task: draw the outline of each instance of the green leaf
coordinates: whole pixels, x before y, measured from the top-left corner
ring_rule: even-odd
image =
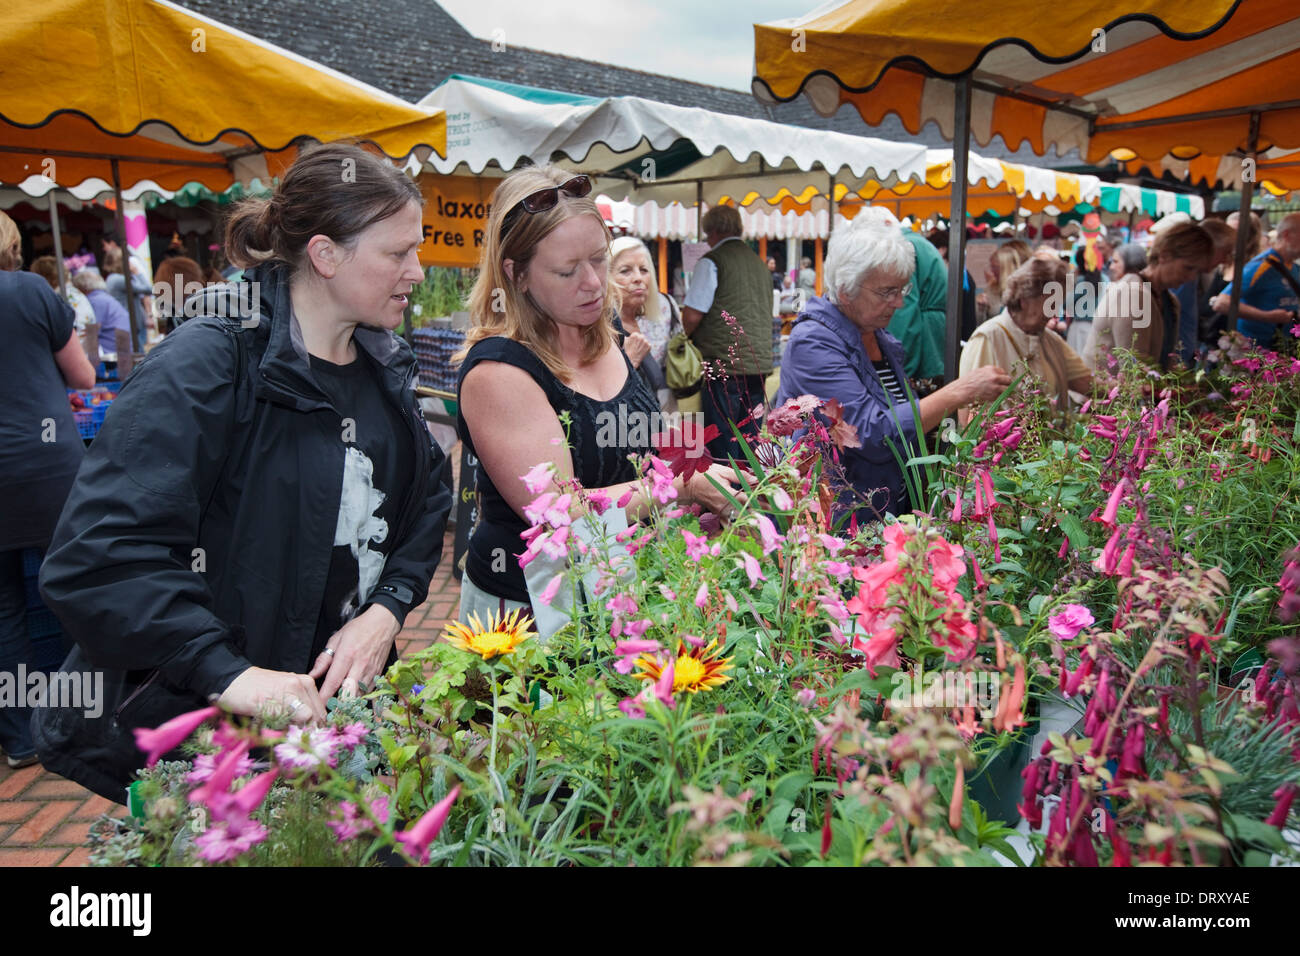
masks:
[[[1087,533],[1076,516],[1069,513],[1063,513],[1057,516],[1057,522],[1069,539],[1071,546],[1077,550],[1086,550],[1091,544]]]
[[[1283,852],[1286,848],[1286,844],[1278,829],[1253,818],[1224,811],[1225,829],[1236,839],[1246,844],[1265,847],[1276,852]]]

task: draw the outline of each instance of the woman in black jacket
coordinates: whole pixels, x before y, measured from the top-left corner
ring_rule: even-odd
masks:
[[[416,369],[411,349],[394,336],[413,285],[420,281],[421,201],[418,189],[400,172],[358,147],[334,144],[303,152],[272,199],[242,205],[227,224],[227,253],[247,270],[242,284],[210,288],[186,310],[198,313],[159,345],[126,382],[82,466],[41,573],[41,591],[77,645],[63,669],[72,672],[104,671],[104,700],[95,708],[42,708],[32,723],[44,766],[119,801],[143,757],[133,746],[132,728],[152,726],[212,700],[240,715],[282,708],[299,724],[323,718],[329,696],[364,691],[393,658],[394,640],[410,610],[422,603],[438,563],[451,499],[442,454],[425,427],[412,393]]]

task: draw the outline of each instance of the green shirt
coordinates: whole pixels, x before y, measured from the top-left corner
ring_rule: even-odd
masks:
[[[947,266],[938,250],[920,234],[904,228],[902,234],[912,245],[916,254],[917,266],[911,282],[912,288],[901,307],[895,312],[887,328],[902,344],[905,352],[905,372],[911,378],[936,378],[945,375],[944,360],[946,321]]]

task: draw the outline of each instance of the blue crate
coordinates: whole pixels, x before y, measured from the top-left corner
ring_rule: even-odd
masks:
[[[101,423],[95,422],[93,412],[89,410],[83,411],[75,411],[73,415],[80,437],[87,440],[94,438],[98,431]]]
[[[92,423],[96,426],[101,426],[105,418],[108,409],[111,403],[105,402],[91,407],[92,419]]]
[[[22,572],[24,577],[34,577],[38,575],[45,554],[40,549],[34,548],[27,548],[21,550]]]
[[[28,636],[33,641],[53,635],[61,635],[61,627],[57,618],[47,607],[29,608],[26,613]]]

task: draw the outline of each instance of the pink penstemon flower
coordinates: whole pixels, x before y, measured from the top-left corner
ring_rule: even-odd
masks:
[[[764,581],[768,579],[761,572],[760,566],[755,558],[747,552],[741,552],[740,556],[742,560],[745,571],[749,579],[751,589],[757,586],[760,580]]]
[[[424,814],[416,824],[406,831],[396,834],[396,839],[401,843],[408,854],[422,864],[428,863],[430,844],[436,839],[446,822],[447,818],[460,790],[460,786],[456,785],[445,797]]]
[[[134,734],[137,747],[147,753],[146,767],[152,768],[162,756],[179,746],[201,725],[207,720],[220,713],[220,709],[214,706],[185,713],[178,716],[153,729],[135,728]]]
[[[554,465],[548,461],[535,465],[526,475],[520,476],[525,485],[532,494],[539,494],[551,485],[554,473]]]
[[[698,608],[703,609],[707,607],[708,603],[708,587],[707,583],[703,583],[699,586],[694,599],[694,603]]]
[[[557,595],[565,574],[561,573],[555,575],[547,585],[538,597],[538,599],[543,605],[550,606]]]
[[[614,652],[620,659],[614,668],[621,674],[627,674],[631,672],[638,657],[644,654],[654,654],[662,651],[662,647],[658,641],[637,638],[620,641],[615,647]]]
[[[783,536],[778,533],[772,521],[764,515],[760,514],[754,516],[761,535],[763,553],[766,555],[778,548],[783,540]]]

